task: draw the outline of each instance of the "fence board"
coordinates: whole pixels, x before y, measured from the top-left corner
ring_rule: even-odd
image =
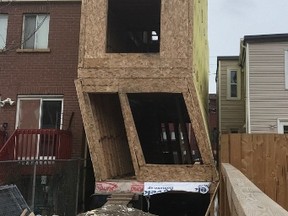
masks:
[[[220,160],[221,163],[230,163],[238,169],[257,186],[265,193],[284,208],[288,211],[288,136],[277,134],[222,134],[220,138],[220,147],[221,145]]]
[[[221,159],[221,162],[229,163],[230,162],[229,157],[229,136],[221,136],[221,145],[220,149],[221,149],[220,155]]]
[[[234,136],[230,136],[229,142],[230,140],[230,145],[229,149],[230,151],[230,155],[233,155],[233,157],[230,157],[230,163],[234,165],[237,169],[240,169],[241,167],[242,152],[241,149],[241,134],[235,134]]]

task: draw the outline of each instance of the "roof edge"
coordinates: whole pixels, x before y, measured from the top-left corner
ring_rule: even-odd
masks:
[[[249,43],[256,43],[273,42],[279,42],[288,41],[288,33],[285,33],[281,34],[272,34],[254,35],[248,35],[244,36],[244,44]]]

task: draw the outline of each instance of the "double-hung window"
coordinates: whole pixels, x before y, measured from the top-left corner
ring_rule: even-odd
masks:
[[[49,24],[50,18],[49,14],[25,14],[24,17],[23,35],[22,38],[22,48],[25,49],[47,49],[48,47]]]
[[[0,50],[5,49],[6,45],[7,28],[8,22],[8,15],[6,14],[0,14]]]
[[[227,99],[234,99],[239,100],[241,97],[241,90],[240,86],[241,84],[240,71],[237,69],[228,69],[227,72]]]

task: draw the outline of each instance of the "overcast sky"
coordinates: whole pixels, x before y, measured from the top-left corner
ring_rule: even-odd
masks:
[[[216,93],[215,80],[215,74],[217,66],[217,56],[222,56],[239,55],[240,39],[247,35],[269,34],[282,33],[288,33],[288,0],[208,0],[208,30],[210,63],[209,84],[209,93]]]

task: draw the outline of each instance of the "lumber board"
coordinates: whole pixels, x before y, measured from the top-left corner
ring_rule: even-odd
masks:
[[[223,163],[229,163],[230,161],[230,157],[229,159],[230,153],[230,146],[229,139],[230,137],[226,134],[222,134],[220,137],[220,162]]]
[[[239,215],[243,216],[248,215],[263,215],[272,216],[276,215],[280,216],[284,216],[288,215],[287,211],[275,202],[264,193],[255,185],[243,174],[237,169],[230,164],[224,163],[222,165],[222,173],[226,179],[226,183],[225,181],[226,187],[231,187],[231,192],[227,191],[228,201],[229,199],[230,211],[233,213],[230,215]]]
[[[230,158],[230,163],[238,169],[241,169],[241,160],[242,156],[241,147],[241,134],[232,134],[234,135],[229,137],[230,148],[229,146],[230,153],[229,154],[234,156]]]

